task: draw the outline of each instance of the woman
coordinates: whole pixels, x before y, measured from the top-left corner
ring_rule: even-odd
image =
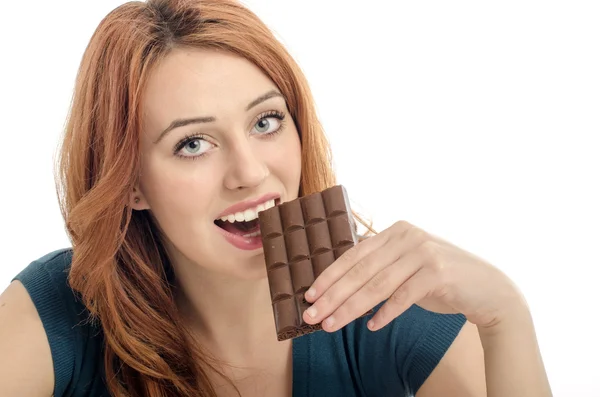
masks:
[[[233,1],[152,0],[121,5],[102,21],[84,54],[61,153],[59,194],[73,249],[53,252],[34,262],[15,278],[0,300],[0,351],[0,394],[4,396],[230,396],[388,396],[551,396],[529,311],[519,291],[505,275],[481,259],[402,220],[373,237],[364,238],[323,273],[305,295],[312,306],[303,315],[308,324],[322,323],[325,330],[284,342],[277,342],[260,238],[251,233],[257,210],[335,185],[328,148],[305,78],[294,61],[257,16]],[[360,316],[375,306],[375,315]]]

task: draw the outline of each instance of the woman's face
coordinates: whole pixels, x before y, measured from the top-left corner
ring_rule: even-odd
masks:
[[[256,212],[281,201],[289,201],[297,198],[300,180],[301,162],[299,136],[285,102],[275,84],[252,63],[232,54],[210,50],[176,49],[153,72],[144,95],[143,112],[144,122],[142,138],[142,169],[137,194],[141,201],[133,205],[135,209],[150,209],[167,239],[167,248],[176,266],[196,266],[224,275],[247,279],[265,277],[262,246],[256,232]]]

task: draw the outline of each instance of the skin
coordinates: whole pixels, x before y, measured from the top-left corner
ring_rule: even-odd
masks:
[[[214,50],[176,49],[159,65],[150,78],[144,98],[144,132],[142,138],[142,170],[139,184],[132,196],[132,207],[136,210],[150,210],[168,239],[167,246],[178,280],[178,304],[198,338],[219,359],[241,367],[259,369],[225,372],[237,379],[267,373],[285,380],[280,371],[291,368],[291,343],[277,344],[262,249],[246,251],[234,247],[219,234],[213,222],[221,212],[236,203],[274,192],[280,194],[282,202],[297,199],[301,167],[301,148],[298,133],[283,98],[275,95],[246,111],[248,104],[267,93],[278,90],[274,83],[254,65],[243,58]],[[188,125],[173,129],[158,141],[162,133],[175,119],[215,117],[215,122]],[[178,143],[188,135],[194,136],[202,133],[203,138],[191,142],[177,153],[180,157],[173,153]],[[286,115],[283,121],[270,116],[258,123],[264,112],[279,111]],[[267,375],[265,384],[273,384],[271,376]],[[266,134],[280,129],[277,134]]]
[[[244,396],[291,396],[292,374],[291,342],[276,342],[262,250],[244,251],[231,246],[215,229],[213,222],[219,213],[234,203],[272,192],[280,193],[282,202],[296,199],[300,180],[300,142],[283,97],[273,97],[246,111],[248,103],[277,88],[261,71],[245,59],[212,50],[175,49],[154,71],[144,96],[144,130],[142,136],[142,170],[139,183],[131,194],[130,205],[135,210],[150,210],[167,237],[167,248],[177,275],[176,301],[198,340],[215,357],[234,366],[224,368]],[[383,327],[415,302],[426,309],[443,313],[465,313],[469,321],[419,391],[416,397],[550,396],[529,311],[517,288],[496,268],[477,257],[406,222],[398,222],[381,233],[362,242],[342,256],[313,283],[314,294],[305,296],[317,313],[303,315],[308,324],[334,318],[333,323],[324,322],[325,332],[334,332],[380,302],[392,297],[374,317],[372,331]],[[18,353],[0,356],[0,396],[50,396],[54,382],[52,361],[46,335],[34,306],[21,283],[15,281],[0,297],[0,352],[21,346]],[[270,109],[284,112],[285,118],[281,132],[267,139],[258,118]],[[174,129],[157,141],[163,132],[175,119],[215,116],[215,123],[194,124]],[[176,156],[173,149],[184,136],[203,133],[207,142],[194,141],[178,154],[193,157],[204,151],[206,155],[193,160]],[[235,395],[218,377],[213,379],[221,396]],[[278,129],[279,120],[268,118],[270,130]]]
[[[470,324],[461,333],[470,335],[470,342],[462,339],[458,342],[471,358],[467,366],[472,366],[474,372],[469,380],[464,368],[460,369],[460,356],[455,349],[448,354],[442,367],[437,368],[417,397],[438,395],[435,390],[447,395],[451,389],[455,395],[484,396],[510,396],[550,396],[551,392],[542,362],[530,314],[524,298],[511,280],[493,265],[470,253],[405,221],[399,221],[381,233],[353,247],[323,272],[305,294],[306,300],[313,304],[302,316],[310,324],[323,321],[323,328],[329,332],[334,332],[382,301],[387,301],[367,324],[371,331],[379,330],[414,304],[431,311],[446,314],[463,313]],[[472,365],[482,358],[474,344],[478,333],[483,349],[485,376],[482,376],[482,365]],[[465,377],[458,382],[453,374],[455,370]]]

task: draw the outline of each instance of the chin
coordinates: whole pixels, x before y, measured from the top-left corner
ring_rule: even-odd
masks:
[[[249,281],[256,280],[256,281],[267,278],[266,265],[265,266],[264,255],[262,253],[248,257],[250,256],[245,256],[233,255],[225,257],[216,258],[210,268],[214,271],[231,278]],[[196,263],[202,264],[204,262],[200,261]]]
[[[245,260],[245,265],[241,268],[245,270],[241,276],[245,279],[250,280],[258,280],[265,279],[267,276],[266,267],[263,254],[253,256]]]

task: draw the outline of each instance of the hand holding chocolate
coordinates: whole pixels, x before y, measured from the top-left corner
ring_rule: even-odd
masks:
[[[259,219],[278,340],[284,340],[307,334],[322,329],[320,324],[310,325],[303,322],[302,313],[311,305],[304,300],[304,294],[319,275],[346,251],[357,243],[356,229],[345,187],[337,185],[326,190],[283,203],[259,213]]]

